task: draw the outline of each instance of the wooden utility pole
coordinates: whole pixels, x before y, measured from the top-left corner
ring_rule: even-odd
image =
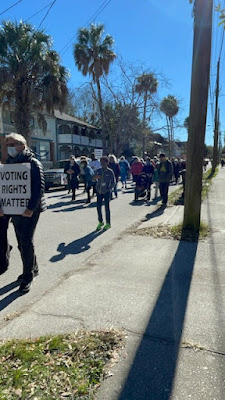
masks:
[[[214,173],[218,164],[218,149],[219,125],[218,108],[219,92],[219,88],[220,68],[220,56],[219,59],[217,63],[217,71],[216,88],[216,92],[215,97],[216,95],[215,110],[215,115],[214,124],[215,122],[214,131],[214,139],[213,156],[212,169],[212,173]]]
[[[202,178],[204,150],[205,133],[207,112],[208,94],[211,56],[212,24],[213,0],[195,0],[194,9],[194,33],[191,88],[190,112],[187,159],[186,181],[183,229],[189,229],[195,231],[199,231],[200,226],[201,206]]]

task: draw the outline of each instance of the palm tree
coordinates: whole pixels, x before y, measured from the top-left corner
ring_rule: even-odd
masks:
[[[66,83],[68,75],[64,67],[59,64],[59,56],[56,51],[51,50],[51,37],[42,31],[37,31],[29,24],[22,22],[16,23],[8,21],[2,23],[0,34],[0,102],[3,106],[12,110],[16,131],[24,135],[28,141],[31,133],[30,123],[33,112],[38,113],[38,123],[44,129],[46,129],[46,122],[43,116],[45,110],[49,113],[53,112],[55,107],[62,110],[66,103],[67,95],[67,88]]]
[[[97,25],[91,24],[90,28],[81,28],[78,32],[78,41],[74,47],[74,55],[75,63],[84,76],[90,75],[97,86],[98,102],[101,119],[103,146],[103,152],[105,155],[106,149],[106,130],[104,114],[100,80],[101,76],[108,74],[110,65],[116,57],[116,55],[112,50],[112,48],[114,41],[111,35],[106,35],[103,39],[104,31],[104,25],[100,24]]]
[[[173,120],[174,116],[178,113],[179,109],[177,100],[174,96],[168,95],[168,97],[166,97],[162,100],[160,105],[160,109],[166,116],[168,133],[169,149],[169,157],[171,157],[171,152],[174,141],[174,129]]]
[[[158,86],[158,82],[154,74],[152,73],[144,73],[137,78],[137,83],[135,86],[135,91],[141,96],[143,96],[144,102],[143,114],[142,125],[142,144],[143,158],[145,154],[145,134],[146,122],[147,104],[148,100],[151,100],[152,96],[152,94],[156,93]]]

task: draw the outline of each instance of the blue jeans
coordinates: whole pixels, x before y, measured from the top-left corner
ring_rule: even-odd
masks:
[[[102,211],[102,204],[104,198],[105,207],[106,221],[106,223],[110,224],[110,210],[109,205],[111,194],[112,193],[108,192],[104,194],[97,193],[97,206],[98,218],[99,222],[103,222]]]

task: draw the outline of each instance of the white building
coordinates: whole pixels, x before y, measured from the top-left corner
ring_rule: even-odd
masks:
[[[46,114],[44,116],[47,124],[47,128],[45,132],[39,127],[37,115],[33,115],[30,125],[31,129],[30,146],[38,158],[47,165],[49,161],[53,162],[57,160],[68,158],[71,154],[75,154],[77,156],[84,154],[88,156],[96,149],[102,149],[101,133],[99,129],[87,123],[69,115],[55,110],[54,115]],[[4,136],[9,133],[17,131],[16,130],[13,120],[12,112],[8,110],[3,111],[0,107],[0,134],[1,138],[0,155],[0,160],[5,157],[3,149],[4,145]]]

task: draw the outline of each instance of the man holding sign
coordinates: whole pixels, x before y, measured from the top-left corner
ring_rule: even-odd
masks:
[[[4,165],[0,165],[0,273],[4,272],[8,269],[10,248],[7,238],[7,230],[10,217],[13,223],[23,264],[23,272],[18,278],[21,282],[19,290],[24,293],[29,291],[32,283],[33,277],[38,275],[38,267],[34,248],[33,239],[36,226],[41,212],[47,209],[44,196],[44,191],[45,187],[43,169],[42,165],[34,156],[32,152],[28,149],[26,140],[23,136],[16,133],[12,133],[6,136],[6,144],[9,157]]]

